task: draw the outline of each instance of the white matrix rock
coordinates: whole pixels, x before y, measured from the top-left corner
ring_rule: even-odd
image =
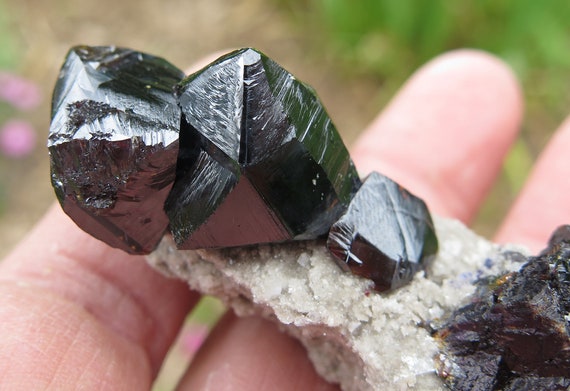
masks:
[[[240,315],[258,314],[279,323],[283,329],[302,342],[318,372],[328,381],[340,384],[344,391],[385,390],[443,390],[443,384],[435,373],[434,357],[438,354],[438,344],[430,335],[425,323],[443,317],[467,302],[474,289],[473,283],[477,278],[519,269],[521,265],[508,249],[489,242],[477,236],[459,222],[435,217],[435,222],[440,246],[438,255],[427,272],[418,274],[410,284],[389,294],[380,294],[372,291],[370,281],[341,271],[322,242],[299,242],[277,245],[266,245],[243,249],[177,251],[171,238],[165,237],[157,250],[148,257],[149,262],[163,273],[186,280],[191,288],[220,298]]]

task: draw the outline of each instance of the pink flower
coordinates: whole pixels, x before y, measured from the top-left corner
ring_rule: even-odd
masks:
[[[5,100],[15,107],[20,110],[29,110],[38,106],[41,101],[41,95],[38,86],[32,82],[16,75],[6,72],[0,72],[0,99]]]
[[[36,141],[36,134],[30,123],[22,120],[8,120],[0,129],[0,151],[7,156],[15,158],[23,157],[31,153],[35,147]]]
[[[193,323],[189,323],[185,328],[182,334],[181,343],[181,347],[186,354],[193,356],[198,350],[204,341],[208,334],[209,330],[208,326],[203,324]]]

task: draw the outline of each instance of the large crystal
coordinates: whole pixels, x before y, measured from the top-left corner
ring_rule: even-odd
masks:
[[[437,252],[438,245],[432,220],[425,203],[388,178],[375,172],[369,175],[360,189],[355,195],[346,212],[330,229],[327,246],[342,268],[353,273],[372,280],[377,291],[387,291],[402,286],[411,280],[416,272],[425,267]]]
[[[567,390],[570,384],[570,226],[563,226],[557,230],[550,241],[549,248],[537,257],[531,257],[519,272],[515,272],[481,282],[479,290],[471,303],[456,311],[436,333],[442,343],[444,351],[439,358],[439,373],[453,390]]]
[[[299,81],[273,61],[254,49],[243,49],[229,54],[184,80],[178,88],[179,103],[182,110],[182,120],[177,179],[165,206],[174,238],[180,248],[226,247],[292,239],[310,239],[324,234],[345,209],[361,183],[341,139],[313,90]]]
[[[51,124],[48,145],[50,154],[52,183],[63,209],[83,230],[113,246],[132,253],[149,253],[156,245],[167,227],[168,221],[162,207],[174,181],[180,121],[180,113],[172,89],[184,76],[180,70],[160,58],[123,48],[78,46],[71,49],[62,68],[53,95]]]

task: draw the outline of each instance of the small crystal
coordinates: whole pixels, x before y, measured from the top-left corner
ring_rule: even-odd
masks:
[[[180,139],[180,154],[176,181],[165,206],[170,219],[170,227],[179,248],[227,247],[293,239],[309,239],[324,235],[344,210],[360,184],[359,178],[341,139],[313,90],[297,80],[293,76],[263,54],[253,49],[243,49],[229,54],[184,80],[177,89],[183,116]]]
[[[182,72],[164,60],[153,56],[123,48],[78,46],[71,49],[62,68],[53,95],[52,119],[48,143],[50,155],[52,183],[64,211],[85,231],[110,245],[132,253],[148,253],[154,249],[167,227],[168,221],[162,207],[174,181],[177,155],[180,114],[172,89],[184,76]]]
[[[436,333],[442,344],[444,352],[439,361],[439,373],[453,390],[481,390],[494,389],[516,390],[521,389],[566,390],[570,385],[570,249],[570,226],[562,226],[554,233],[547,249],[537,257],[531,257],[521,270],[482,282],[480,287],[472,302],[456,311]]]
[[[415,273],[425,267],[436,253],[438,245],[431,216],[424,202],[410,193],[388,178],[375,172],[370,174],[354,197],[346,212],[331,228],[326,246],[338,260],[339,265],[345,270],[372,280],[377,291],[386,291],[397,288],[411,281]]]

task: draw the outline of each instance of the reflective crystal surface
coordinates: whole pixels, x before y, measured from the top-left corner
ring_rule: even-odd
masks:
[[[132,253],[149,253],[156,245],[167,227],[168,221],[162,207],[174,181],[180,121],[180,112],[172,89],[184,76],[181,71],[162,59],[128,49],[112,47],[95,47],[79,46],[71,49],[61,70],[54,92],[52,104],[52,118],[48,143],[51,165],[51,179],[59,200],[64,210],[83,230],[113,246]]]
[[[437,252],[438,245],[432,220],[425,203],[388,178],[375,172],[370,174],[354,197],[345,214],[331,227],[327,242],[327,246],[342,268],[353,273],[372,280],[377,291],[387,291],[402,286],[411,280],[416,272],[425,267]]]
[[[182,115],[179,158],[176,181],[165,207],[170,219],[170,228],[178,246],[183,248],[226,247],[292,239],[309,239],[324,235],[348,205],[360,182],[344,144],[313,90],[297,80],[293,76],[263,54],[253,49],[243,49],[228,54],[202,70],[188,77],[179,85],[178,94]]]
[[[471,303],[456,311],[436,333],[443,346],[443,354],[438,358],[439,374],[453,390],[567,390],[570,384],[570,226],[562,226],[554,234],[547,249],[537,257],[530,257],[520,271],[482,282],[478,291]]]

